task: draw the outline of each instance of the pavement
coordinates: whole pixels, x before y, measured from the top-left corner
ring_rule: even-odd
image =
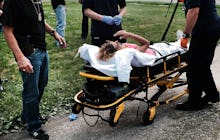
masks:
[[[172,103],[160,106],[157,107],[156,116],[153,124],[146,126],[141,125],[142,116],[140,115],[136,116],[138,108],[140,111],[146,109],[146,104],[143,104],[137,101],[126,101],[125,103],[126,105],[122,115],[116,127],[112,127],[106,122],[99,119],[96,125],[92,127],[87,124],[84,119],[86,119],[89,123],[91,125],[96,123],[97,119],[96,117],[83,117],[82,113],[78,114],[78,118],[74,121],[70,121],[69,118],[70,113],[60,112],[60,114],[52,118],[44,125],[43,124],[43,128],[50,136],[50,140],[126,140],[124,139],[131,140],[189,140],[220,140],[220,103],[214,104],[203,110],[194,112],[183,111],[179,111],[175,110],[175,107],[178,102],[181,102],[187,99],[187,95]],[[211,67],[213,74],[214,79],[220,92],[220,48],[220,43],[216,50],[214,59]],[[30,140],[32,139],[25,130],[18,133],[11,133],[6,135],[0,136],[0,140]],[[186,87],[186,86],[176,88],[167,90],[162,96],[161,99],[166,98],[183,91]],[[101,111],[100,114],[104,117],[108,118],[109,112],[107,111]],[[149,93],[155,92],[156,88],[157,87],[149,88]],[[220,3],[220,0],[216,1]],[[90,109],[85,111],[91,111]]]

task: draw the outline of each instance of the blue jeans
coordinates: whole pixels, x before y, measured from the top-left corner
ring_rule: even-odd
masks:
[[[56,24],[56,31],[63,37],[65,37],[65,33],[66,21],[66,9],[64,5],[58,5],[56,9],[54,9],[56,16],[57,21]],[[56,41],[56,45],[59,46],[59,42]]]
[[[39,106],[41,98],[48,81],[48,69],[49,59],[48,52],[44,50],[39,49],[35,49],[35,50],[28,58],[33,66],[34,72],[35,73],[26,73],[22,71],[20,71],[23,82],[22,100],[23,104],[22,116],[25,122],[27,122],[27,130],[31,133],[40,129],[41,129],[41,122],[39,119]]]

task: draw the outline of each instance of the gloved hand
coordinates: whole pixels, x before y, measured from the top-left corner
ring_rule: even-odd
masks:
[[[113,17],[114,22],[116,25],[120,25],[122,21],[122,16],[121,15],[117,15]]]
[[[111,16],[103,16],[102,21],[103,22],[109,25],[113,25],[114,23],[113,17]]]
[[[187,46],[189,39],[190,38],[181,38],[180,45],[181,43],[181,47],[184,47],[182,48],[187,49],[188,46]]]

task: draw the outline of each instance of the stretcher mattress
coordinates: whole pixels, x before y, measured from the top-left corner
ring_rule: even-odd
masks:
[[[99,50],[99,47],[87,44],[84,44],[79,48],[78,53],[79,53],[81,58],[87,63],[89,63],[92,67],[108,76],[117,77],[119,82],[125,82],[129,83],[131,81],[129,80],[132,69],[135,67],[136,69],[144,67],[154,67],[154,68],[158,66],[158,70],[161,66],[157,64],[159,64],[165,61],[171,62],[171,60],[179,55],[185,54],[188,51],[183,49],[179,46],[179,41],[168,44],[164,43],[156,43],[155,45],[151,45],[150,48],[152,48],[157,51],[156,52],[157,55],[153,55],[140,52],[136,49],[128,48],[121,50],[117,51],[115,55],[113,57],[106,61],[101,61],[96,58],[96,56]],[[167,64],[172,66],[172,63],[167,63]]]

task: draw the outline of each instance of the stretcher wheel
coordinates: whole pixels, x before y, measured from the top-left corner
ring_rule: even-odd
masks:
[[[152,110],[148,110],[144,113],[143,117],[143,121],[144,125],[149,125],[153,123],[155,116],[154,112],[150,111]]]
[[[81,113],[80,112],[83,108],[83,106],[78,103],[74,103],[74,105],[72,107],[72,113],[77,114]]]
[[[118,121],[118,120],[115,122],[114,123],[114,118],[116,114],[116,108],[110,110],[109,123],[110,126],[115,127],[117,125]]]

